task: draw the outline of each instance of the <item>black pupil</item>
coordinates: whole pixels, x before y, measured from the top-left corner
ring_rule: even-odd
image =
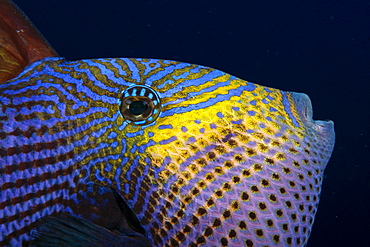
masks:
[[[134,101],[130,104],[129,109],[132,115],[138,115],[142,114],[147,110],[148,106],[146,103],[147,102],[139,101]]]

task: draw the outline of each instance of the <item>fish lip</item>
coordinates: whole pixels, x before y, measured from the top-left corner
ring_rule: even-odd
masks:
[[[294,102],[297,112],[299,116],[303,121],[306,124],[311,127],[315,130],[322,133],[330,134],[334,134],[334,122],[331,120],[326,119],[324,120],[313,120],[313,109],[311,101],[308,95],[303,93],[291,92],[290,92]]]
[[[299,116],[300,116],[302,120],[311,122],[313,121],[312,116],[313,118],[313,112],[311,100],[307,94],[294,92],[290,92],[291,95],[294,102],[295,107]]]
[[[334,134],[334,122],[331,120],[312,120],[313,124],[312,128],[313,127],[316,131],[323,133],[332,134],[330,133]]]

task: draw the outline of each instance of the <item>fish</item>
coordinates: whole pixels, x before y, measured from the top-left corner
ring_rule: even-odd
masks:
[[[20,73],[6,65],[7,77],[0,85],[0,245],[21,245],[59,231],[64,234],[77,226],[83,229],[90,241],[94,231],[105,231],[116,240],[130,230],[155,246],[306,246],[317,212],[325,168],[329,160],[335,144],[334,122],[314,120],[311,102],[306,94],[280,90],[253,83],[224,72],[206,66],[168,60],[144,58],[106,58],[71,61],[59,56],[35,30],[32,36],[39,40],[35,49],[29,49],[26,64]],[[127,221],[128,215],[121,205],[127,205],[138,224],[120,228],[110,220]],[[21,38],[24,46],[28,47],[27,39]]]

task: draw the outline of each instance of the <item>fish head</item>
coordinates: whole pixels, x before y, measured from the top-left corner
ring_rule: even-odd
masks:
[[[303,245],[308,239],[317,209],[324,171],[334,147],[334,127],[332,121],[313,121],[311,101],[306,94],[282,91],[248,82],[221,71],[202,66],[164,61],[164,63],[173,63],[171,73],[125,87],[120,98],[121,132],[125,147],[125,167],[120,183],[122,193],[155,243],[160,245],[174,243],[189,244],[193,243],[219,246],[228,244],[234,246],[242,245],[253,246],[261,244],[288,244]]]

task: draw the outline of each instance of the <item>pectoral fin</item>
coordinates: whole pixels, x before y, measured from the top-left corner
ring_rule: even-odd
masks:
[[[65,214],[45,217],[40,223],[32,232],[32,237],[31,246],[52,246],[65,247],[76,246],[83,247],[94,246],[98,247],[109,246],[123,246],[130,247],[139,246],[143,247],[150,246],[149,241],[144,235],[133,231],[123,232],[119,232],[117,231],[113,232],[105,228],[99,226],[87,220],[77,217]]]

